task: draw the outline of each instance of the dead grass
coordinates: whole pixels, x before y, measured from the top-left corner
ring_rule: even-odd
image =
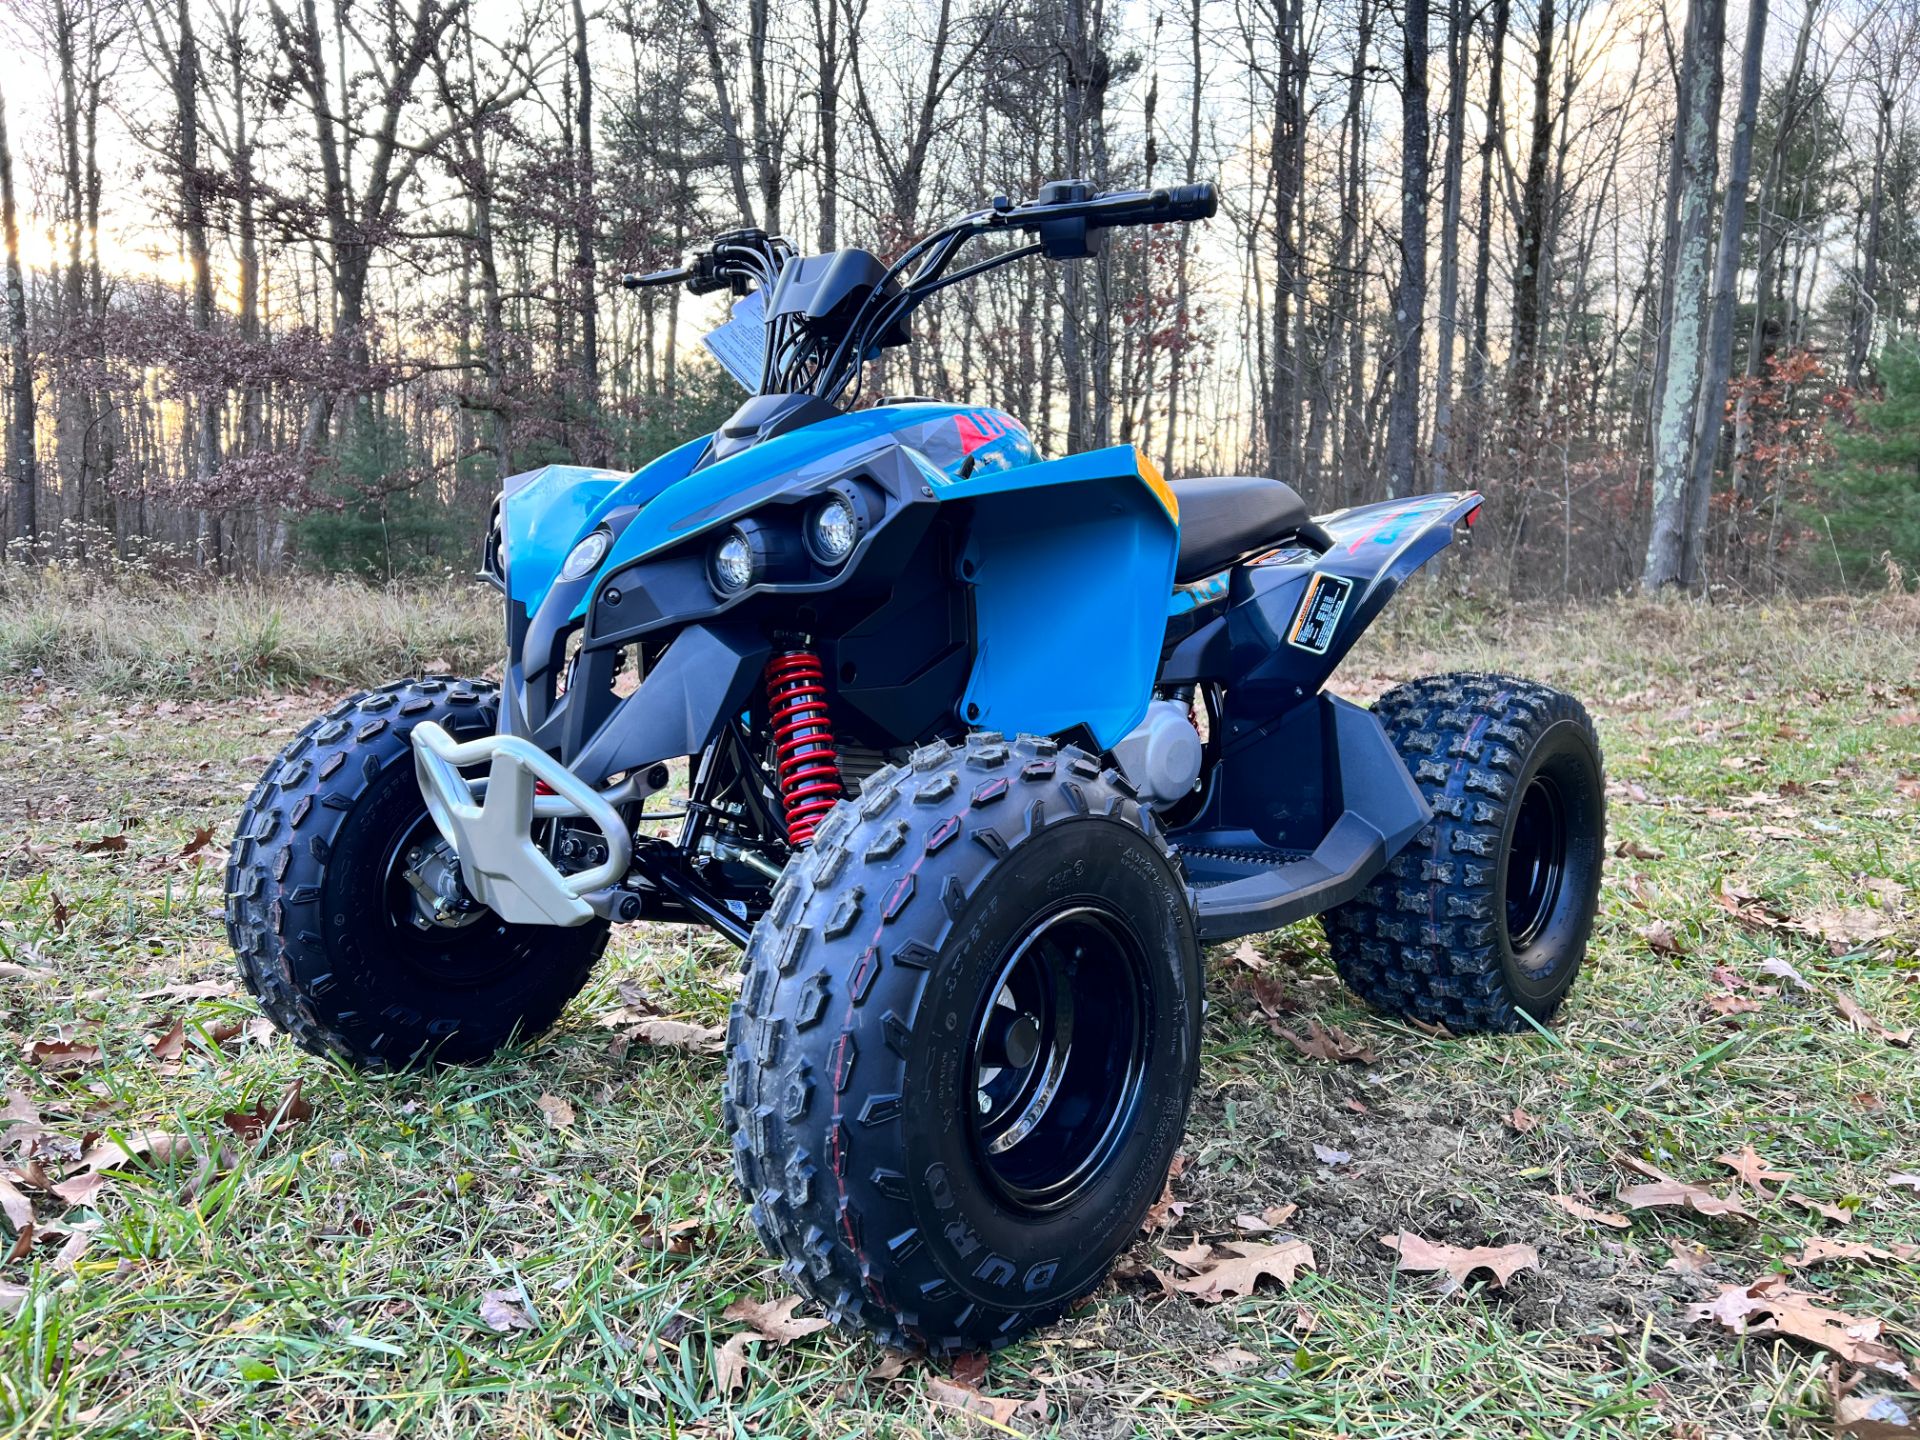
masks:
[[[1027,1406],[1004,1423],[1014,1433],[1071,1437],[1828,1434],[1827,1357],[1797,1342],[1689,1323],[1686,1307],[1781,1268],[1810,1234],[1893,1245],[1920,1232],[1920,1196],[1890,1178],[1920,1171],[1916,1053],[1850,1027],[1835,1006],[1844,992],[1893,1030],[1920,1023],[1920,606],[1904,600],[1730,610],[1631,602],[1558,612],[1472,610],[1429,589],[1347,667],[1350,694],[1443,668],[1506,668],[1575,688],[1598,715],[1613,780],[1613,859],[1589,972],[1552,1033],[1467,1042],[1428,1035],[1361,1012],[1333,981],[1313,925],[1212,955],[1207,1055],[1166,1247],[1240,1234],[1236,1218],[1287,1203],[1318,1269],[1213,1308],[1165,1295],[1145,1267],[1168,1262],[1145,1238],[1116,1280],[1066,1323],[995,1357],[983,1388]],[[184,1135],[167,1160],[125,1167],[79,1204],[24,1186],[39,1232],[0,1272],[26,1295],[0,1330],[0,1419],[9,1434],[925,1435],[1005,1433],[937,1404],[929,1369],[879,1379],[884,1354],[831,1332],[754,1351],[737,1395],[715,1383],[733,1298],[780,1293],[732,1189],[718,1116],[720,1060],[636,1046],[621,1057],[598,1021],[634,986],[666,1013],[717,1023],[736,978],[732,953],[694,930],[629,931],[554,1033],[483,1068],[381,1081],[342,1073],[238,1024],[251,1016],[220,939],[217,862],[232,815],[266,758],[326,697],[106,699],[46,686],[0,697],[0,959],[34,973],[0,980],[0,1052],[45,1134],[6,1133],[0,1168],[41,1148],[52,1179],[101,1136]],[[1847,1261],[1794,1272],[1795,1284],[1854,1316],[1878,1318],[1911,1365],[1920,1355],[1920,1272],[1909,1262]],[[1742,1199],[1753,1222],[1643,1209],[1620,1231],[1571,1219],[1555,1194],[1616,1210],[1625,1159]],[[1502,1290],[1397,1271],[1378,1237],[1404,1229],[1453,1245],[1530,1243],[1541,1259]],[[1335,1024],[1373,1049],[1375,1064],[1309,1062],[1258,1018],[1263,999],[1286,1025]],[[299,1079],[312,1118],[243,1144],[222,1117],[276,1100]],[[1758,1196],[1715,1159],[1749,1144],[1793,1181]],[[102,1053],[64,1075],[29,1060],[24,1048],[66,1035]],[[479,1319],[486,1292],[508,1290],[533,1327],[497,1334]],[[284,625],[334,609],[325,594],[283,597]],[[368,633],[400,634],[411,602],[386,596]],[[393,657],[385,650],[326,662],[356,678]],[[187,1025],[178,1060],[152,1049],[175,1018]],[[563,1097],[574,1123],[557,1129],[536,1102]],[[1784,1198],[1788,1192],[1853,1214],[1844,1224]],[[1722,1018],[1709,1001],[1728,994],[1759,1008]],[[215,993],[154,993],[204,980]],[[1699,1271],[1668,1263],[1700,1246]],[[121,834],[125,849],[75,848]],[[210,825],[209,849],[179,855]]]

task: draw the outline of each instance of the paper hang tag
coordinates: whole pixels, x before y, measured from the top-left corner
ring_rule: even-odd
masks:
[[[754,290],[734,303],[730,319],[701,337],[701,341],[722,367],[750,393],[759,393],[766,346],[765,315],[765,299],[762,291]]]

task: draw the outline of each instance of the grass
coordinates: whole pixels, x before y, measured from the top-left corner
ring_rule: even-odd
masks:
[[[1889,1181],[1920,1170],[1917,1054],[1848,1027],[1834,1007],[1843,990],[1893,1030],[1920,1022],[1920,604],[1893,599],[1726,610],[1633,602],[1548,613],[1443,604],[1433,588],[1345,667],[1349,694],[1440,668],[1509,668],[1563,685],[1589,700],[1608,750],[1615,844],[1588,973],[1551,1031],[1482,1041],[1439,1038],[1365,1013],[1339,989],[1311,924],[1210,957],[1212,1017],[1169,1246],[1236,1235],[1235,1217],[1286,1203],[1319,1268],[1210,1309],[1163,1293],[1143,1267],[1166,1262],[1144,1238],[1114,1281],[1067,1322],[995,1356],[982,1388],[1028,1404],[1004,1430],[1065,1437],[1829,1434],[1828,1357],[1797,1342],[1687,1323],[1686,1306],[1768,1273],[1815,1233],[1888,1245],[1920,1233],[1920,1196]],[[342,620],[343,597],[323,590],[277,596],[281,639],[210,662],[191,642],[186,602],[129,618],[110,594],[43,622],[64,635],[177,637],[153,691],[136,690],[149,661],[70,656],[58,674],[96,688],[22,685],[0,697],[0,960],[0,1033],[14,1099],[0,1129],[0,1176],[37,1151],[51,1180],[103,1137],[184,1136],[74,1205],[23,1184],[40,1231],[0,1273],[27,1293],[0,1327],[0,1421],[10,1435],[928,1435],[1005,1433],[935,1402],[935,1372],[830,1332],[755,1351],[737,1395],[715,1382],[730,1300],[781,1293],[734,1194],[719,1124],[720,1058],[616,1044],[601,1018],[636,991],[668,1014],[719,1023],[736,977],[731,951],[692,929],[627,931],[556,1031],[485,1067],[379,1081],[342,1073],[246,1023],[217,919],[223,830],[268,756],[342,684],[429,653],[400,642],[413,601],[360,596],[380,623]],[[1833,1308],[1885,1321],[1887,1341],[1920,1360],[1920,1272],[1910,1263],[1844,1262],[1792,1273]],[[1754,1224],[1644,1209],[1620,1232],[1572,1220],[1554,1194],[1614,1209],[1622,1155],[1744,1199]],[[1502,1290],[1398,1271],[1377,1237],[1405,1229],[1454,1245],[1529,1243],[1541,1259]],[[1377,1063],[1336,1068],[1307,1060],[1255,1019],[1254,988],[1371,1045]],[[1715,1157],[1750,1143],[1808,1199],[1858,1210],[1846,1225],[1740,1187]],[[484,605],[456,595],[427,603],[449,662],[468,661]],[[244,1139],[223,1118],[275,1103],[298,1080],[312,1117]],[[100,1048],[98,1059],[57,1075],[25,1048],[66,1036]],[[496,1334],[479,1317],[490,1291],[505,1291],[533,1327]],[[0,604],[5,661],[19,670],[25,605]],[[258,606],[228,596],[208,629],[238,636]],[[1723,1019],[1706,1002],[1735,980],[1759,1009]],[[223,698],[247,677],[313,688]],[[573,1125],[556,1129],[537,1102],[551,1094],[572,1105]],[[187,1028],[177,1060],[152,1049],[176,1018]],[[1699,1245],[1705,1270],[1669,1269],[1673,1248]],[[1744,922],[1714,898],[1722,882],[1750,899]],[[384,635],[370,655],[342,649],[351,635]],[[1788,963],[1807,989],[1762,968]],[[1353,1158],[1323,1165],[1316,1142]],[[77,848],[119,834],[125,849]]]

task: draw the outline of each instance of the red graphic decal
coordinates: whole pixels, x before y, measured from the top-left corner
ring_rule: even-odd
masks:
[[[963,455],[970,454],[996,437],[985,429],[980,421],[974,417],[963,415],[954,417]]]

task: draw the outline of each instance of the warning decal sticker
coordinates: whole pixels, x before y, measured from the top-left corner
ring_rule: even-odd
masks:
[[[1288,635],[1288,644],[1315,654],[1326,654],[1354,583],[1345,577],[1326,573],[1316,573],[1310,581]]]

